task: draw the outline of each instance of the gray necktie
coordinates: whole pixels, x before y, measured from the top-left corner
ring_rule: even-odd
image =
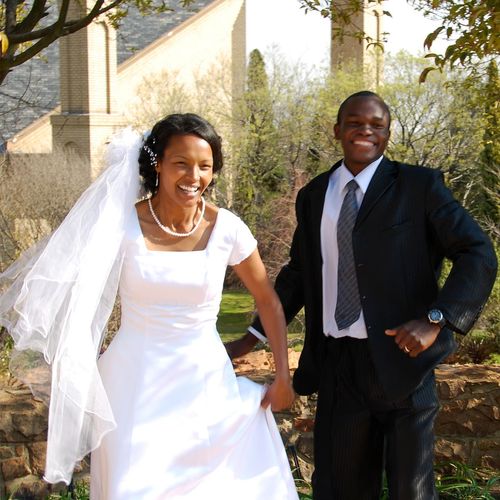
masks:
[[[352,245],[352,232],[356,219],[358,211],[356,196],[355,192],[358,186],[355,180],[351,180],[346,186],[348,190],[343,201],[340,212],[337,225],[338,262],[337,300],[335,312],[335,319],[339,330],[342,330],[352,325],[360,316],[361,309]]]

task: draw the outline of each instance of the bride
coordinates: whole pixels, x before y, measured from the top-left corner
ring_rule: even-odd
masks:
[[[223,164],[220,139],[208,122],[194,114],[175,114],[158,122],[144,142],[128,131],[115,138],[110,146],[110,166],[82,196],[58,230],[45,242],[1,275],[0,321],[12,334],[17,350],[39,351],[52,371],[46,479],[51,482],[70,479],[75,463],[91,450],[91,498],[95,500],[206,499],[277,500],[298,499],[284,449],[271,411],[286,408],[293,402],[286,347],[286,327],[281,306],[268,279],[254,239],[246,225],[234,213],[206,202],[202,196]],[[226,269],[230,265],[253,296],[266,331],[276,364],[275,380],[268,388],[236,375],[215,327]],[[118,285],[122,309],[121,326],[109,347],[95,363]],[[148,198],[134,205],[141,185]]]

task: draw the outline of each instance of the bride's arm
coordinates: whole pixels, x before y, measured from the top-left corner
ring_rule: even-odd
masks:
[[[272,410],[279,410],[288,407],[293,403],[294,397],[288,363],[288,357],[285,319],[280,301],[269,280],[258,251],[256,249],[248,258],[233,267],[238,276],[249,291],[253,295],[258,313],[265,330],[274,358],[276,370],[275,380],[269,388],[262,402],[264,408],[271,404]]]

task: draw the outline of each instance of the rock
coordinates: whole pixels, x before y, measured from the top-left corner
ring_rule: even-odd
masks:
[[[47,418],[45,414],[45,407],[34,407],[32,412],[25,412],[14,414],[12,416],[12,424],[15,430],[25,438],[31,440],[45,434],[48,427]]]
[[[489,468],[500,472],[500,437],[492,439],[487,439],[481,440],[476,443],[475,452],[476,456],[474,462],[479,466]]]
[[[31,468],[33,473],[41,476],[44,474],[45,466],[47,445],[46,442],[36,442],[29,445],[28,446]]]
[[[298,417],[294,419],[294,428],[301,432],[312,432],[314,428],[314,418],[302,418]]]
[[[0,443],[13,442],[28,442],[44,438],[47,428],[47,420],[48,408],[41,402],[34,400],[29,390],[0,390],[0,406],[2,410],[0,413]]]
[[[12,458],[16,456],[17,456],[15,449],[15,447],[11,446],[0,446],[0,460],[3,460],[8,458]]]
[[[489,406],[481,399],[469,399],[450,401],[442,405],[441,410],[436,420],[435,428],[436,434],[464,436],[484,436],[493,435],[497,432],[499,428],[498,407],[493,407]]]
[[[6,490],[7,498],[16,498],[13,494],[20,492],[28,492],[33,495],[32,498],[38,500],[46,499],[49,495],[51,489],[48,484],[35,475],[31,475],[25,477],[6,482],[5,486]]]
[[[471,453],[471,445],[470,441],[438,438],[435,443],[435,461],[439,463],[440,462],[456,461],[465,462]]]
[[[5,481],[7,481],[26,476],[26,475],[31,474],[28,457],[14,457],[12,458],[5,459],[0,462],[0,468],[3,477]]]
[[[441,410],[437,418],[435,428],[436,434],[443,436],[468,437],[473,438],[495,436],[500,426],[500,366],[472,365],[440,365],[436,371],[438,391],[442,406]]]
[[[438,393],[440,400],[445,400],[455,398],[465,392],[466,380],[442,380],[437,385]]]
[[[314,450],[313,441],[313,437],[311,433],[308,433],[300,436],[296,443],[296,447],[297,451],[302,458],[308,462],[313,463],[313,454]]]
[[[274,371],[274,362],[272,353],[261,349],[262,350],[253,351],[241,358],[237,358],[233,360],[233,364],[237,373],[240,374],[246,374],[261,370]],[[300,353],[296,352],[292,349],[288,349],[289,366],[292,371],[297,368]]]

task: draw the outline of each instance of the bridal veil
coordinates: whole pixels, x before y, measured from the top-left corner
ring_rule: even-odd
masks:
[[[14,340],[14,353],[11,365],[14,374],[29,385],[35,394],[46,399],[50,392],[49,421],[45,479],[52,483],[62,481],[69,483],[76,463],[98,446],[103,436],[115,427],[115,422],[96,364],[104,332],[115,301],[122,261],[121,246],[126,223],[140,194],[140,180],[137,160],[143,138],[127,128],[112,139],[107,154],[108,167],[83,194],[58,228],[50,236],[28,251],[0,276],[0,324],[7,328]],[[48,366],[51,377],[49,389],[42,377]]]

